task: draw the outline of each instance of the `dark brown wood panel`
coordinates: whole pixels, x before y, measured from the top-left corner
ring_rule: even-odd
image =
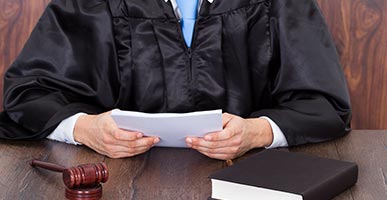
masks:
[[[109,170],[109,180],[103,184],[103,199],[187,199],[198,200],[207,199],[211,194],[211,183],[208,176],[212,173],[225,167],[225,162],[209,158],[191,149],[175,148],[153,148],[149,151],[141,155],[129,158],[119,159],[106,158],[83,146],[77,146],[45,140],[37,142],[25,141],[8,141],[0,140],[0,199],[8,200],[19,199],[64,199],[64,185],[60,174],[42,169],[29,167],[29,161],[34,158],[63,165],[68,167],[88,163],[97,163],[104,160]],[[359,167],[359,176],[357,184],[333,199],[336,200],[382,200],[387,196],[387,131],[381,131],[355,130],[345,137],[330,142],[280,149],[284,151],[301,152],[327,158],[356,162]],[[263,149],[255,149],[233,163],[236,163]]]
[[[349,85],[353,110],[353,117],[352,124],[354,129],[387,129],[387,15],[385,14],[387,10],[387,1],[383,0],[318,0],[323,13],[333,35]]]
[[[65,199],[64,197],[65,189],[61,174],[43,169],[33,168],[28,163],[35,158],[43,161],[55,163],[68,167],[76,166],[81,164],[90,163],[98,163],[104,161],[104,156],[100,155],[89,149],[83,146],[75,147],[77,146],[46,140],[38,142],[27,141],[29,142],[9,141],[0,141],[0,199]]]
[[[0,0],[0,69],[0,75],[1,79],[0,84],[0,92],[1,96],[0,101],[1,109],[3,100],[2,96],[3,86],[3,78],[4,72],[14,60],[20,52],[25,43],[47,4],[51,1],[49,0]]]
[[[334,38],[349,85],[353,110],[353,117],[352,124],[354,129],[387,129],[387,15],[383,14],[387,11],[387,1],[383,0],[318,0]],[[5,69],[9,66],[19,53],[42,12],[50,0],[0,0],[0,77],[2,77]],[[3,80],[1,78],[0,85],[0,93],[2,90]],[[2,98],[0,98],[0,105],[2,105]]]
[[[359,165],[359,174],[358,181],[355,186],[351,188],[352,195],[357,197],[360,199],[387,199],[387,158],[387,147],[387,131],[363,131],[359,132],[355,131],[344,138],[335,141],[340,160],[345,160],[355,162]],[[358,137],[358,134],[362,134],[362,137]]]
[[[134,183],[135,194],[134,194],[133,199],[175,199],[184,199],[201,200],[211,196],[211,183],[208,177],[210,173],[214,172],[220,169],[224,166],[224,162],[208,158],[204,156],[196,151],[190,149],[155,148],[150,151],[143,169]],[[176,188],[186,188],[183,190],[176,190]],[[184,163],[179,161],[185,159]],[[146,188],[142,187],[147,184]],[[164,180],[161,182],[157,180]]]

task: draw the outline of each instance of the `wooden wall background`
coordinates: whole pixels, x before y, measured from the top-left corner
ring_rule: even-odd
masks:
[[[335,41],[349,86],[353,111],[352,127],[356,129],[387,129],[387,14],[387,0],[318,0],[319,3]]]
[[[387,129],[387,13],[387,0],[318,0],[318,1],[335,40],[347,80],[349,85],[353,110],[352,128],[356,129]],[[4,70],[12,63],[22,48],[43,10],[50,0],[0,0],[0,77],[3,77]],[[0,85],[0,91],[2,94],[2,84],[3,80],[1,78]],[[0,99],[0,105],[2,105],[2,98]]]

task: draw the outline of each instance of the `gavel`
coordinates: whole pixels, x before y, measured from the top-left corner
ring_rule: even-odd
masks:
[[[40,161],[35,159],[30,162],[31,167],[38,167],[52,171],[63,173],[62,174],[63,181],[66,186],[66,198],[74,200],[79,199],[98,199],[102,197],[102,187],[100,183],[105,183],[108,179],[109,174],[107,167],[105,163],[87,164],[79,165],[74,167],[66,168],[63,166],[51,163]]]

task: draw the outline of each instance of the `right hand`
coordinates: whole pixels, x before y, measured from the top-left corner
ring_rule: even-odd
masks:
[[[128,131],[118,128],[118,127],[110,115],[110,112],[106,112],[98,115],[83,115],[78,118],[74,128],[74,140],[87,146],[99,153],[107,156],[111,158],[121,158],[134,156],[145,152],[159,142],[159,137],[144,137],[142,133],[138,132]]]

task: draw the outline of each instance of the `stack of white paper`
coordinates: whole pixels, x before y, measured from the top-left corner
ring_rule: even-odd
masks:
[[[152,114],[128,111],[122,111],[117,109],[112,111],[111,116],[120,128],[128,130],[141,132],[146,136],[157,136],[160,138],[160,142],[155,146],[174,147],[186,147],[185,138],[188,136],[192,136],[201,137],[208,133],[222,130],[222,110],[203,111],[187,113],[164,113]]]

